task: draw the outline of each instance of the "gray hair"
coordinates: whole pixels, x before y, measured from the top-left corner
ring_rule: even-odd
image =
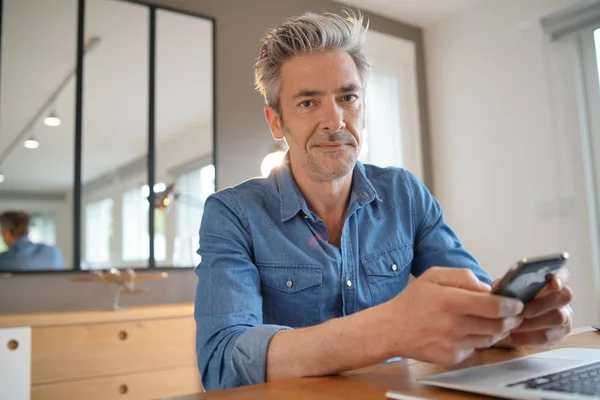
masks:
[[[363,47],[366,37],[368,25],[363,27],[363,18],[361,14],[357,15],[350,11],[346,11],[347,18],[336,14],[328,13],[318,14],[311,12],[306,12],[302,16],[289,18],[281,25],[268,30],[262,40],[262,46],[260,55],[254,67],[256,88],[264,97],[267,105],[271,107],[281,116],[279,93],[281,84],[280,73],[282,64],[290,57],[316,51],[322,52],[332,50],[345,51],[352,57],[364,86],[367,81],[371,68],[370,61],[363,53]]]

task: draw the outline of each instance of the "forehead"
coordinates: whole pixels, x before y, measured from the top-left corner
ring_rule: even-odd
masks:
[[[291,96],[295,93],[301,90],[312,90],[333,91],[349,84],[353,83],[359,86],[362,86],[357,68],[351,56],[347,52],[335,51],[329,51],[325,52],[313,52],[302,55],[294,56],[286,60],[281,67],[281,84],[280,95],[287,96]]]

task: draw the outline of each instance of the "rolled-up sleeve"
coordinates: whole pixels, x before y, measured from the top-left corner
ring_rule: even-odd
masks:
[[[491,284],[492,280],[488,273],[480,266],[478,262],[463,246],[456,233],[444,220],[444,214],[438,201],[428,190],[423,183],[410,172],[405,171],[408,187],[411,193],[411,203],[414,234],[414,257],[412,271],[413,275],[419,276],[429,268],[433,266],[467,268],[474,272],[480,281]]]
[[[211,390],[265,382],[265,377],[267,349],[272,336],[280,330],[291,328],[283,326],[262,324],[262,301],[259,272],[252,260],[252,243],[247,222],[235,200],[225,192],[220,192],[208,198],[205,205],[200,232],[200,245],[198,253],[201,257],[201,262],[195,270],[198,279],[195,304],[196,336],[196,344],[198,367],[202,377],[202,383],[205,390]]]
[[[266,373],[266,357],[268,345],[272,337],[280,330],[290,328],[277,325],[262,325],[253,327],[249,329],[239,336],[235,342],[231,359],[231,367],[239,381],[243,384],[252,384],[264,382]]]

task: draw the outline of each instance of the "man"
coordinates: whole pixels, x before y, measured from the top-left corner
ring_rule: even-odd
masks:
[[[28,238],[30,221],[28,215],[23,212],[10,211],[0,214],[0,227],[3,239],[8,248],[7,251],[0,253],[0,271],[37,270],[60,269],[64,268],[62,255],[58,248],[44,244],[34,243]]]
[[[556,279],[539,298],[525,307],[520,301],[490,294],[492,280],[465,249],[451,228],[445,223],[439,203],[410,172],[397,168],[381,168],[357,162],[365,121],[365,90],[370,64],[361,51],[366,33],[360,17],[345,18],[336,15],[307,13],[267,32],[255,69],[256,83],[266,102],[265,116],[275,139],[285,140],[289,148],[284,165],[273,171],[267,179],[254,179],[212,195],[206,202],[200,237],[196,307],[198,364],[206,390],[305,376],[333,374],[402,356],[447,365],[459,363],[479,348],[560,342],[571,330],[569,302],[572,294],[560,279]],[[410,273],[418,279],[407,286]]]

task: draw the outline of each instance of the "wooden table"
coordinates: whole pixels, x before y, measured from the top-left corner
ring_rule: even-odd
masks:
[[[428,399],[480,399],[486,397],[462,392],[433,388],[415,382],[417,378],[450,370],[502,361],[555,348],[570,347],[600,348],[600,333],[586,327],[575,331],[558,346],[517,350],[491,349],[480,351],[464,362],[451,368],[446,368],[431,364],[408,359],[397,362],[376,365],[334,376],[295,379],[277,382],[195,394],[178,398],[176,400],[222,399],[242,399],[246,400],[263,399],[307,400],[336,399],[360,400],[367,399],[385,399],[385,393],[391,389],[409,395],[426,397]]]

